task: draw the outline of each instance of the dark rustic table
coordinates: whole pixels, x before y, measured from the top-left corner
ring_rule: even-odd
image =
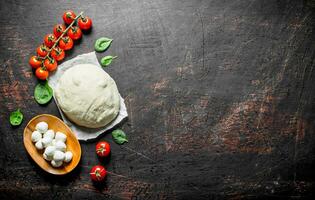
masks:
[[[313,194],[315,175],[315,122],[315,2],[311,0],[168,0],[154,0],[138,1],[132,0],[100,1],[31,1],[5,0],[0,2],[0,89],[1,94],[0,125],[0,199],[192,199],[307,198]],[[33,92],[37,81],[28,64],[28,59],[56,23],[62,22],[61,15],[67,8],[78,12],[83,11],[94,20],[93,30],[82,39],[67,56],[66,61],[80,54],[93,51],[93,42],[102,35],[113,38],[114,42],[107,52],[98,55],[99,59],[105,55],[118,55],[118,59],[105,69],[115,80],[128,108],[129,119],[120,126],[128,135],[130,143],[120,146],[114,143],[109,132],[100,137],[112,144],[112,155],[109,161],[100,161],[95,154],[95,141],[87,143],[81,141],[82,157],[77,169],[65,176],[53,176],[40,169],[28,155],[23,146],[23,130],[28,121],[37,114],[48,113],[61,117],[54,102],[46,106],[40,106],[34,101]],[[93,185],[89,177],[89,169],[100,162],[111,172],[103,185]],[[8,122],[9,113],[20,107],[26,118],[20,127],[12,128]]]

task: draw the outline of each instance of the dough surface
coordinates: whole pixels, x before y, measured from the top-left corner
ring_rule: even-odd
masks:
[[[120,96],[115,81],[99,67],[91,64],[79,64],[65,71],[65,72],[60,78],[54,92],[57,101],[61,109],[69,119],[78,125],[90,128],[97,128],[106,126],[109,123],[116,117],[119,112],[120,106]]]

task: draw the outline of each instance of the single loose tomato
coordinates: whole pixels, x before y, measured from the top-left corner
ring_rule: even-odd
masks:
[[[36,69],[35,74],[38,79],[42,80],[46,80],[48,78],[49,72],[46,70],[40,67]]]
[[[80,29],[85,30],[89,30],[92,26],[92,21],[89,17],[85,16],[84,18],[83,16],[79,18],[78,21],[78,27],[79,25]]]
[[[45,68],[49,71],[54,71],[57,67],[57,61],[53,58],[47,58],[46,60],[45,58],[44,64]]]
[[[98,156],[103,157],[107,157],[110,153],[110,144],[108,142],[104,141],[101,141],[97,143],[96,148],[96,152]]]
[[[56,40],[56,38],[54,34],[47,34],[44,39],[44,42],[46,46],[50,48],[51,47],[53,46]]]
[[[62,24],[58,24],[54,26],[53,32],[56,38],[58,38],[66,29],[66,27]]]
[[[63,17],[62,17],[65,23],[67,24],[71,24],[74,19],[76,18],[76,14],[71,10],[67,10],[69,11],[64,12]]]
[[[103,181],[106,176],[107,173],[105,168],[104,167],[100,165],[97,165],[93,167],[92,168],[90,172],[90,176],[92,180],[96,182],[100,182]]]
[[[37,54],[41,57],[45,57],[47,55],[49,48],[43,44],[39,46],[36,51],[37,51]]]
[[[35,69],[41,67],[42,63],[42,61],[36,56],[32,56],[29,61],[29,63],[31,66],[31,67]]]
[[[64,50],[68,50],[72,49],[73,45],[73,40],[68,36],[64,36],[66,37],[62,37],[59,42],[59,47]]]
[[[52,50],[51,55],[56,61],[60,61],[64,59],[65,55],[65,51],[59,47],[56,47]]]
[[[76,26],[74,26],[70,28],[68,32],[68,35],[71,39],[76,40],[80,39],[82,35],[82,32],[80,28]]]

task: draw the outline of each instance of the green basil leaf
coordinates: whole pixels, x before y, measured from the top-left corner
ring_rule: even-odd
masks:
[[[102,58],[101,61],[101,65],[104,67],[106,67],[111,64],[112,60],[118,57],[116,56],[106,56]]]
[[[18,110],[10,113],[10,124],[14,126],[17,126],[21,124],[23,120],[23,115],[20,110],[19,108]]]
[[[114,140],[116,143],[121,145],[122,144],[126,142],[128,142],[126,135],[121,129],[117,129],[112,132],[112,136]]]
[[[111,44],[113,40],[105,37],[100,37],[102,38],[97,39],[94,46],[95,47],[95,51],[100,52],[102,52],[108,49],[108,48]]]
[[[40,104],[45,104],[49,102],[52,98],[53,94],[53,90],[52,89],[49,85],[47,81],[44,82],[46,83],[40,83],[36,85],[34,93],[35,100]]]

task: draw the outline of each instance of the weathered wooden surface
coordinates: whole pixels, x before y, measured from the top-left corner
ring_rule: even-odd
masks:
[[[171,0],[154,0],[138,1],[134,0],[98,1],[31,1],[5,0],[0,2],[0,90],[0,118],[0,199],[195,199],[209,199],[288,198],[310,197],[314,188],[315,118],[315,21],[314,0]],[[125,99],[130,117],[122,126],[129,136],[129,143],[121,147],[113,143],[109,133],[102,138],[112,143],[112,154],[110,160],[102,163],[111,171],[104,185],[95,186],[91,183],[88,173],[92,165],[100,163],[94,152],[95,142],[82,144],[82,161],[74,172],[64,177],[57,177],[45,173],[28,157],[23,145],[22,134],[24,127],[31,118],[42,113],[49,113],[60,117],[54,101],[47,106],[39,106],[33,99],[33,90],[37,82],[28,65],[28,60],[46,33],[50,33],[54,24],[61,21],[60,17],[65,9],[72,9],[77,12],[83,11],[94,20],[93,31],[81,41],[67,57],[69,59],[77,55],[93,51],[93,41],[102,36],[112,37],[115,41],[108,52],[97,56],[112,54],[119,57],[106,71],[115,79],[121,93]],[[8,121],[9,112],[21,107],[26,119],[20,127],[12,128]]]

